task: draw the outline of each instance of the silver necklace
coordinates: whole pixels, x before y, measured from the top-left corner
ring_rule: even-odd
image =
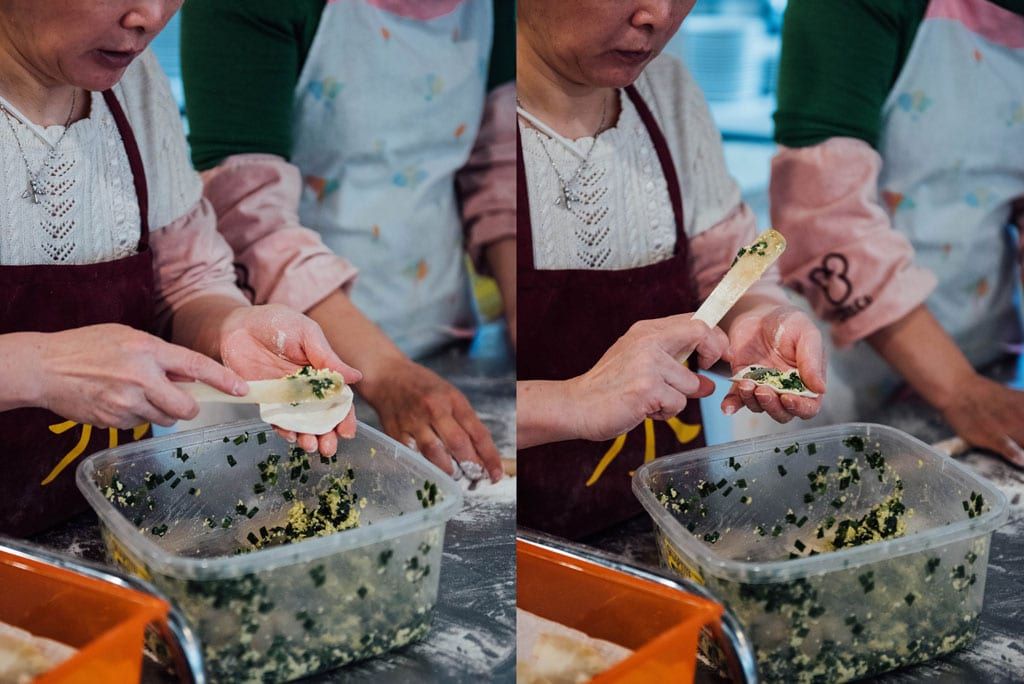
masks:
[[[48,195],[41,179],[43,172],[47,170],[58,147],[67,133],[74,114],[77,97],[77,90],[72,93],[72,103],[62,133],[51,147],[38,171],[33,175],[28,159],[12,121],[17,120],[13,113],[1,102],[0,108],[5,115],[5,120],[12,133],[25,166],[28,182],[27,189],[20,195],[24,199],[30,199],[35,205],[40,203],[39,197]]]
[[[581,172],[587,165],[596,144],[598,135],[604,127],[607,113],[607,98],[605,98],[600,122],[595,132],[591,143],[582,161],[570,178],[564,178],[559,171],[548,148],[544,137],[540,138],[541,146],[558,181],[560,188],[560,194],[555,200],[554,205],[559,206],[563,205],[566,210],[571,211],[573,203],[581,203],[583,199],[580,193],[575,187],[576,182]],[[525,109],[517,95],[517,103],[519,107]]]

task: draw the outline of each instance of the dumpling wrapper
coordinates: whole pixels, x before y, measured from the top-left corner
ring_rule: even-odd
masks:
[[[0,622],[0,684],[26,684],[32,681],[38,676],[56,667],[75,654],[77,650],[60,642],[37,636],[7,623]]]
[[[353,392],[347,385],[329,401],[304,402],[294,406],[288,403],[280,404],[259,404],[261,420],[278,427],[300,433],[320,435],[330,432],[344,419],[352,408]]]
[[[606,671],[631,655],[631,650],[609,641],[593,638],[583,632],[517,608],[517,684],[581,684]]]
[[[779,394],[790,394],[798,396],[813,398],[818,398],[818,394],[809,390],[800,391],[782,388],[770,382],[743,377],[750,372],[762,369],[777,370],[781,372],[783,377],[794,375],[799,376],[798,371],[794,369],[784,371],[763,366],[757,365],[751,365],[742,369],[729,379],[735,382],[744,380],[748,380],[760,386],[765,386],[770,388]]]

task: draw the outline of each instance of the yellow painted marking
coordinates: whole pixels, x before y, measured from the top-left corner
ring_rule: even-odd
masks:
[[[701,431],[701,425],[694,425],[684,423],[676,417],[671,417],[666,422],[673,431],[678,441],[682,444],[686,444],[695,440]]]
[[[645,441],[644,464],[653,461],[655,457],[655,441],[654,424],[652,419],[648,418],[643,422],[645,433]]]
[[[602,458],[591,476],[586,483],[587,487],[591,486],[597,482],[603,474],[605,470],[611,463],[622,449],[626,440],[626,434],[622,434],[615,438],[614,442]]]
[[[86,424],[82,424],[82,433],[76,445],[66,454],[41,483],[41,487],[51,483],[87,449],[92,434],[93,426]],[[52,425],[47,428],[53,433],[60,435],[80,424],[71,420]],[[135,441],[139,440],[148,430],[150,426],[147,422],[132,428],[133,437]],[[108,428],[108,444],[110,448],[116,447],[119,441],[118,430],[114,428]]]

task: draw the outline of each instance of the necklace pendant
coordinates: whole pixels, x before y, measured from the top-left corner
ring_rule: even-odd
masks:
[[[22,193],[21,197],[24,199],[30,199],[33,204],[40,204],[39,196],[45,196],[46,194],[42,189],[40,185],[34,181],[29,181],[27,189]]]
[[[558,205],[563,205],[567,211],[571,211],[573,203],[579,203],[581,200],[580,196],[576,192],[566,185],[561,185],[561,196],[556,199],[555,204]]]

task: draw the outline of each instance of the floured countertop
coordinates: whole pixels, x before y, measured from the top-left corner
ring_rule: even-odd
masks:
[[[997,457],[971,451],[957,460],[990,481],[1005,494],[1009,502],[1009,520],[994,533],[990,553],[983,609],[978,636],[971,647],[942,658],[866,680],[886,684],[926,682],[956,683],[1019,684],[1024,681],[1024,471],[1007,464]],[[627,561],[657,567],[660,562],[650,518],[644,515],[587,540],[589,544],[621,556]],[[919,400],[905,400],[886,406],[864,421],[890,425],[931,444],[951,436],[951,430],[936,412]],[[698,673],[697,682],[722,681],[706,669]],[[991,374],[998,379],[1006,378],[1007,368],[994,368]]]
[[[433,616],[431,632],[421,641],[385,655],[302,680],[306,682],[374,682],[403,683],[495,682],[512,684],[515,678],[515,479],[507,478],[495,485],[481,484],[473,491],[465,492],[465,508],[447,525],[438,600]],[[463,352],[453,349],[425,362],[463,391],[491,432],[502,456],[515,456],[515,381],[511,364],[483,364],[469,359]],[[102,561],[104,552],[95,517],[91,512],[33,541],[72,555]],[[143,682],[171,682],[147,662]],[[357,402],[357,412],[363,422],[375,424],[375,416],[366,405]]]

